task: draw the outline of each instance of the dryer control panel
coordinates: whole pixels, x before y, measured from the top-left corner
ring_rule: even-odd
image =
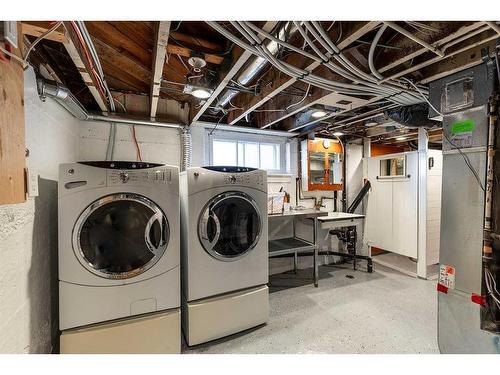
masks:
[[[146,182],[171,183],[172,179],[172,170],[163,168],[153,168],[146,170],[131,170],[127,169],[119,170],[108,170],[108,185],[138,184]]]
[[[247,174],[226,174],[223,179],[225,184],[234,185],[246,185],[255,184],[262,186],[264,183],[264,173],[258,173],[253,175]]]
[[[237,189],[238,186],[243,187],[247,187],[257,189],[267,193],[267,172],[264,170],[242,167],[191,167],[185,172],[187,176],[189,195],[211,188],[220,187],[231,187],[231,189]]]

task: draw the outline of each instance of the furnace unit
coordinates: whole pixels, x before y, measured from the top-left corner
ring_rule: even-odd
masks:
[[[496,285],[500,285],[499,269],[500,245],[498,234],[500,230],[498,191],[500,178],[498,156],[494,157],[496,146],[500,144],[496,130],[498,109],[497,104],[495,61],[491,61],[434,82],[430,86],[430,100],[440,113],[432,110],[429,117],[443,116],[443,161],[440,254],[440,273],[438,285],[438,340],[441,353],[499,353],[500,307]]]

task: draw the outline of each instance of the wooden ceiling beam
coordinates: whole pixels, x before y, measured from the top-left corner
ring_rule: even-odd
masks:
[[[446,76],[450,75],[462,70],[481,64],[483,61],[483,57],[482,52],[483,48],[488,47],[490,53],[495,50],[496,44],[496,39],[495,39],[456,55],[443,62],[440,64],[435,64],[423,69],[419,70],[419,73],[425,78],[419,79],[419,83],[425,84]]]
[[[175,45],[176,41],[187,43],[190,44],[193,48],[196,46],[202,47],[203,49],[207,49],[213,52],[219,51],[220,53],[221,47],[219,44],[203,39],[175,31],[171,31],[170,35]]]
[[[200,118],[210,106],[213,102],[226,87],[229,82],[233,79],[252,55],[252,53],[248,51],[240,49],[239,47],[234,49],[233,56],[233,60],[234,62],[230,68],[225,72],[221,74],[223,77],[211,95],[196,112],[191,111],[190,120],[190,124],[192,124]],[[269,21],[264,25],[263,25],[262,29],[269,32],[274,28],[278,21]]]
[[[422,69],[423,68],[440,62],[446,60],[489,42],[497,39],[497,34],[491,31],[486,31],[472,38],[471,38],[465,46],[461,43],[457,43],[449,46],[444,57],[436,56],[430,59],[426,59],[421,62],[414,65],[408,68],[393,74],[383,79],[381,83],[404,76]]]
[[[166,48],[168,53],[172,54],[176,54],[188,58],[194,55],[198,55],[199,54],[188,48],[175,45],[169,43]],[[206,62],[211,63],[216,65],[220,65],[224,61],[224,57],[222,56],[206,53],[202,53]]]
[[[150,117],[155,118],[156,116],[158,105],[162,75],[166,57],[166,46],[167,48],[170,29],[170,21],[159,21],[157,24],[154,47],[153,48],[152,70],[150,88]]]
[[[151,79],[151,71],[145,68],[141,65],[137,63],[137,60],[132,59],[127,55],[120,54],[117,50],[98,39],[94,37],[91,37],[98,56],[102,64],[105,61],[111,70],[105,69],[106,76],[110,72],[115,70],[123,72],[136,77],[136,79],[146,83],[149,83]]]
[[[66,33],[67,41],[63,43],[63,44],[78,70],[85,84],[88,88],[102,111],[107,112],[108,110],[106,97],[97,89],[98,83],[94,75],[91,71],[92,63],[88,60],[77,35],[72,26],[70,21],[63,22],[66,29]]]
[[[384,60],[390,62],[377,69],[380,74],[390,70],[423,54],[429,52],[427,48],[423,47],[409,54],[408,48],[402,48],[398,51],[393,53],[393,56],[384,55]],[[443,36],[443,34],[438,34],[436,39],[429,40],[430,44],[438,48],[453,40],[469,35],[480,27],[484,25],[484,22],[475,22],[469,25],[460,27],[454,31]]]
[[[242,110],[236,110],[229,113],[228,118],[228,123],[232,125],[244,118],[248,114],[264,104],[270,99],[281,93],[284,90],[296,82],[296,79],[291,77],[286,77],[284,78],[275,80],[271,86],[264,88],[260,94],[252,98],[249,102],[244,105]],[[381,23],[378,21],[371,21],[367,22],[362,22],[347,35],[344,38],[338,45],[339,50],[343,50],[352,44],[352,43],[371,31]],[[314,61],[314,62],[304,67],[307,71],[313,71],[320,66],[320,62]],[[258,126],[264,128],[270,125],[266,123],[258,124]],[[299,61],[305,59],[301,58],[297,58]],[[274,123],[282,120],[278,120],[273,122]]]
[[[27,35],[36,37],[40,36],[47,31],[51,27],[45,27],[26,22],[22,22],[21,27],[23,35]],[[64,32],[64,27],[61,31],[55,30],[46,36],[44,39],[50,40],[62,43],[68,42],[67,37]]]

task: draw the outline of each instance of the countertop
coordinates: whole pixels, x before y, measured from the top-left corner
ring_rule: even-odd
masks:
[[[268,218],[274,218],[295,217],[315,217],[326,216],[330,213],[329,212],[317,210],[312,208],[306,208],[308,209],[296,210],[292,210],[288,211],[278,214],[268,214]]]
[[[343,220],[358,219],[362,219],[366,216],[361,214],[356,214],[341,212],[329,212],[327,216],[319,217],[318,220],[322,222],[339,221]]]

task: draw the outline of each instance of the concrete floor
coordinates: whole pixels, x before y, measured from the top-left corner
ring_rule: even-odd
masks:
[[[369,274],[363,270],[353,271],[349,265],[320,267],[320,279],[318,288],[314,288],[311,282],[311,269],[299,270],[299,274],[287,273],[270,276],[270,316],[267,325],[192,348],[183,348],[185,353],[326,353],[439,353],[436,336],[437,328],[436,312],[437,308],[436,281],[429,281],[413,278],[380,265],[374,265],[374,273]]]

